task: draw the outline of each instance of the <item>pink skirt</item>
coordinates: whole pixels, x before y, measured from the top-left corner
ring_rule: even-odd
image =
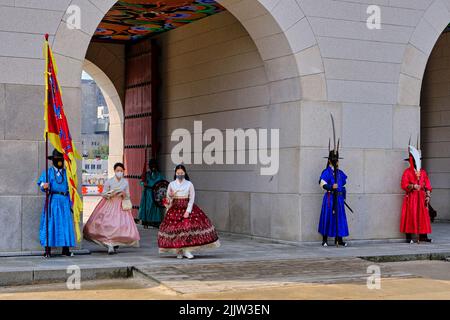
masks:
[[[138,231],[131,211],[126,211],[122,209],[122,199],[119,197],[115,197],[109,200],[103,198],[93,211],[83,230],[85,240],[91,241],[104,246],[126,246],[139,247],[140,236]]]

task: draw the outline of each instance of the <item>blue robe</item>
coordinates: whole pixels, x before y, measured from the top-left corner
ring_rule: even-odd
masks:
[[[49,197],[49,226],[48,230],[49,234],[49,247],[61,247],[65,246],[72,247],[76,246],[73,218],[71,212],[71,203],[69,195],[51,194]],[[62,170],[58,176],[56,168],[52,167],[48,169],[48,174],[50,190],[54,192],[68,192],[68,184],[65,169]],[[46,222],[45,201],[41,217],[40,226],[40,242],[42,246],[46,247]],[[40,188],[41,183],[46,183],[46,175],[44,170],[37,183]],[[46,192],[42,187],[41,191]]]
[[[323,236],[336,237],[336,230],[337,228],[337,237],[345,237],[349,235],[348,227],[345,209],[344,201],[346,197],[346,188],[345,188],[347,177],[344,172],[338,169],[338,177],[337,181],[338,187],[337,204],[334,208],[334,199],[333,192],[327,192],[324,194],[318,231]],[[320,179],[325,181],[331,187],[335,182],[334,171],[329,165],[322,173]],[[336,228],[336,216],[333,212],[333,207],[337,214],[337,219],[338,227]]]

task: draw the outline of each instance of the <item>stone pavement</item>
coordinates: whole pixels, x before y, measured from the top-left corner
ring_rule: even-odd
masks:
[[[232,290],[243,290],[259,288],[284,287],[301,283],[319,283],[323,284],[338,283],[366,283],[369,275],[368,268],[372,263],[359,258],[324,258],[319,259],[277,260],[228,262],[224,263],[192,264],[138,267],[136,272],[148,277],[149,279],[154,280],[180,294],[197,294],[219,292],[224,292]],[[390,267],[380,266],[381,278],[393,278],[416,277],[413,273],[400,271]]]
[[[129,277],[136,274],[163,282],[169,282],[173,279],[200,280],[196,277],[201,275],[205,281],[216,279],[239,281],[246,277],[248,281],[257,282],[262,279],[279,283],[285,281],[326,281],[325,276],[332,281],[334,276],[329,273],[335,266],[339,266],[339,271],[335,276],[341,279],[367,277],[367,266],[373,262],[357,258],[361,257],[376,261],[389,261],[430,258],[443,259],[450,256],[450,224],[433,224],[433,244],[410,245],[398,240],[384,241],[351,241],[346,248],[332,246],[324,248],[318,243],[297,244],[281,243],[259,239],[252,239],[241,236],[225,234],[220,235],[222,246],[216,249],[199,253],[194,260],[178,260],[172,255],[159,255],[156,245],[157,230],[139,228],[142,237],[140,248],[125,248],[120,250],[118,255],[107,256],[106,249],[91,243],[85,243],[84,247],[92,254],[81,254],[71,258],[61,257],[46,259],[40,256],[0,257],[0,286],[38,283],[54,281],[64,281],[67,277],[66,268],[75,265],[81,267],[83,280]],[[388,269],[384,276],[408,276],[397,271],[391,273]],[[176,288],[182,292],[184,288]],[[321,270],[326,274],[321,274]]]

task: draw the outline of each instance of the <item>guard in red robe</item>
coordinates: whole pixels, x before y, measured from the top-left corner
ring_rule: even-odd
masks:
[[[401,182],[401,187],[406,193],[403,201],[400,228],[401,232],[406,234],[406,243],[414,243],[412,236],[414,234],[418,235],[417,240],[418,244],[420,241],[427,242],[433,241],[427,237],[432,232],[428,206],[430,200],[432,188],[426,171],[421,166],[421,152],[411,145],[409,147],[409,159],[405,159],[410,162],[410,167],[404,171]]]

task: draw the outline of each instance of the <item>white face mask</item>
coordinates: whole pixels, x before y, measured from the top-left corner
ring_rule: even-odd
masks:
[[[121,179],[123,176],[123,172],[116,172],[115,174],[118,179]]]

